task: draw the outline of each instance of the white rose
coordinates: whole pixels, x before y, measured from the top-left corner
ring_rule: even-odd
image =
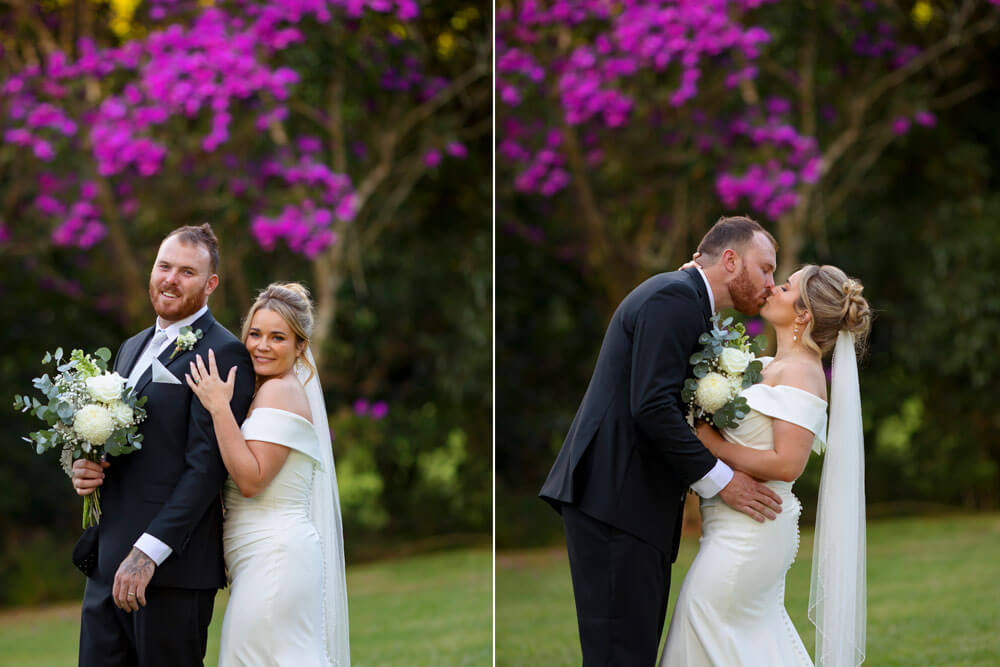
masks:
[[[752,355],[739,349],[727,347],[721,351],[718,362],[721,369],[726,372],[732,374],[742,374],[752,359]]]
[[[713,413],[722,408],[730,399],[732,390],[730,383],[722,374],[711,372],[699,380],[695,395],[696,402],[708,413]]]
[[[114,421],[108,409],[96,404],[88,404],[79,410],[74,417],[73,427],[76,433],[86,441],[93,445],[100,445],[106,442],[115,429]]]
[[[106,373],[99,376],[88,378],[86,380],[86,386],[92,398],[97,401],[108,403],[120,399],[126,380],[116,373]]]
[[[118,427],[122,427],[130,425],[134,417],[133,409],[121,401],[115,401],[108,408],[112,418]]]

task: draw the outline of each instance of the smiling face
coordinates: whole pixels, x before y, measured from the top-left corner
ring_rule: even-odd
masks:
[[[218,276],[211,271],[211,260],[209,250],[200,244],[185,243],[178,237],[174,236],[164,240],[160,247],[150,275],[149,294],[152,305],[159,318],[167,323],[175,322],[195,313],[207,303],[208,297],[218,285]]]
[[[757,315],[774,286],[773,272],[776,266],[776,259],[774,246],[764,234],[756,233],[741,256],[742,268],[727,285],[735,309],[746,315]]]
[[[269,309],[261,308],[254,313],[248,330],[245,345],[251,356],[255,373],[259,377],[266,378],[284,375],[292,369],[299,353],[305,348],[305,340],[297,344],[295,335],[289,325],[279,313]]]
[[[795,303],[799,300],[800,292],[799,284],[802,271],[797,271],[790,276],[786,282],[774,288],[760,311],[762,317],[776,327],[791,326],[800,314],[795,308]]]

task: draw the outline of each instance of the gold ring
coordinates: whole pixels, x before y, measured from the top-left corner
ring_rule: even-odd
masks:
[[[129,597],[134,597],[135,595],[135,593],[130,592],[126,595]]]

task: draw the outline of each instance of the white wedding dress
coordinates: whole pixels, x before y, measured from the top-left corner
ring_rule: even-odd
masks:
[[[281,410],[261,407],[254,410],[240,428],[244,438],[281,444],[292,450],[272,482],[258,495],[245,499],[231,478],[225,484],[223,494],[226,511],[223,532],[224,556],[230,580],[230,596],[223,623],[219,661],[220,667],[246,666],[323,667],[334,664],[327,652],[324,607],[324,558],[318,533],[311,512],[314,472],[322,469],[322,456],[316,432],[311,422],[296,414]]]
[[[795,558],[799,542],[798,522],[802,507],[788,482],[770,481],[766,484],[782,498],[782,510],[775,520],[759,523],[726,505],[718,496],[701,500],[702,532],[698,554],[683,581],[660,662],[660,667],[773,667],[814,665],[784,607],[785,574]],[[802,426],[816,435],[815,449],[826,438],[827,402],[803,390],[784,385],[770,386],[760,383],[742,391],[752,411],[735,428],[722,431],[728,441],[759,450],[773,450],[772,419],[781,419]]]

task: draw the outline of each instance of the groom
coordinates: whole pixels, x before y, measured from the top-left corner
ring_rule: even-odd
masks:
[[[218,287],[218,242],[209,224],[177,228],[162,241],[150,275],[149,296],[157,318],[153,326],[126,340],[116,355],[114,368],[140,396],[147,396],[147,418],[139,425],[143,438],[141,450],[97,464],[83,459],[73,462],[73,483],[79,495],[88,495],[100,486],[103,516],[99,525],[82,536],[74,561],[82,550],[95,565],[88,575],[82,608],[79,659],[81,667],[202,666],[215,594],[225,583],[221,541],[222,519],[220,492],[226,473],[218,448],[211,417],[181,379],[195,354],[213,348],[220,367],[239,367],[231,409],[239,422],[245,417],[254,389],[254,374],[249,355],[239,340],[214,320],[206,305],[209,295]],[[178,339],[181,328],[189,327],[203,336],[190,346]],[[96,535],[95,547],[86,548]]]
[[[781,501],[770,489],[719,461],[696,438],[685,419],[686,407],[679,398],[684,380],[690,374],[688,358],[699,348],[698,337],[709,328],[709,318],[715,310],[731,307],[750,316],[757,313],[774,284],[776,241],[758,223],[743,216],[719,219],[698,245],[699,265],[649,278],[624,298],[610,321],[589,386],[540,495],[563,515],[584,665],[621,665],[647,667],[654,664],[665,617],[671,566],[678,552],[685,495],[689,486],[704,498],[719,495],[727,504],[759,521],[774,518]]]

